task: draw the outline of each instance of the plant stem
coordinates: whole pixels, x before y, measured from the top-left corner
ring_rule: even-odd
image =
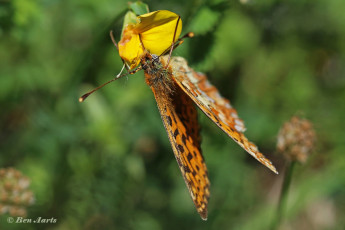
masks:
[[[270,229],[274,230],[278,229],[278,228],[280,224],[285,210],[288,193],[292,178],[292,176],[295,164],[296,164],[296,161],[291,161],[287,166],[284,177],[282,188],[280,195],[279,202],[277,209],[276,215],[272,225],[272,228]]]

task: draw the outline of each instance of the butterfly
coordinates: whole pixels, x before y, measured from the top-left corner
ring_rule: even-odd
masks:
[[[129,68],[130,70],[139,63],[140,67],[131,72],[131,74],[143,68],[146,82],[151,89],[154,95],[162,121],[166,131],[179,167],[187,187],[197,210],[203,220],[207,220],[207,208],[210,195],[210,182],[208,178],[208,172],[201,148],[200,127],[198,121],[197,106],[204,113],[223,131],[256,159],[277,174],[276,169],[272,164],[258,149],[256,145],[248,141],[244,134],[245,128],[243,121],[238,116],[237,111],[233,108],[228,100],[222,97],[216,87],[211,84],[207,79],[206,75],[195,71],[189,67],[187,61],[181,57],[172,57],[168,55],[161,56],[151,53],[141,41],[142,47],[138,50],[130,46],[131,42],[128,38],[124,46],[134,49],[129,52],[129,58],[124,63],[130,63]],[[175,37],[178,26],[180,22],[179,18],[173,17],[176,24],[172,44],[178,41]],[[166,48],[162,47],[163,53],[167,53]],[[84,100],[89,94],[89,93],[80,98]],[[138,38],[140,43],[141,37],[139,32]],[[150,16],[157,14],[155,10]],[[130,36],[136,36],[131,33]]]

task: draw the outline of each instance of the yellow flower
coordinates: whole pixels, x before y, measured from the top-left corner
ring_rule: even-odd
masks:
[[[160,55],[168,49],[171,45],[175,34],[175,42],[177,41],[182,29],[182,22],[179,15],[166,10],[161,10],[145,14],[137,17],[137,23],[133,24],[128,24],[124,29],[121,40],[118,44],[120,56],[131,69],[135,68],[140,63],[140,59],[145,49],[152,54]]]

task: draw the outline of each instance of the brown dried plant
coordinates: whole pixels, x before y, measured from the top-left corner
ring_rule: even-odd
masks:
[[[34,203],[34,197],[33,193],[29,188],[30,182],[29,178],[25,176],[19,171],[13,168],[2,168],[0,171],[0,215],[8,213],[12,216],[21,216],[25,217],[27,214],[27,207]]]

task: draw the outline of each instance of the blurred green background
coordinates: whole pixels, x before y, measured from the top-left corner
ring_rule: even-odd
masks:
[[[33,0],[1,0],[0,5],[0,100],[1,104],[0,143],[0,168],[15,167],[31,180],[31,187],[36,203],[28,208],[28,218],[57,218],[56,224],[7,224],[8,213],[0,216],[0,229],[247,229],[268,229],[274,216],[282,181],[285,159],[275,151],[277,133],[281,125],[297,113],[310,120],[314,125],[317,135],[316,149],[305,165],[297,165],[289,195],[285,220],[279,229],[345,229],[345,134],[344,130],[345,98],[345,0],[299,0],[281,1],[273,0],[207,1],[203,0],[147,1],[151,11],[165,9],[181,14],[184,25],[183,33],[193,31],[196,35],[174,51],[174,55],[185,57],[194,69],[207,73],[210,80],[232,103],[247,126],[246,134],[276,166],[281,175],[275,175],[246,153],[200,112],[200,120],[202,128],[202,147],[208,167],[211,184],[208,221],[202,221],[195,209],[175,160],[152,93],[145,83],[142,72],[117,81],[93,94],[83,104],[77,101],[82,94],[112,78],[121,70],[122,63],[109,37],[109,30],[113,29],[119,41],[124,13],[128,7],[126,0],[81,1]]]

